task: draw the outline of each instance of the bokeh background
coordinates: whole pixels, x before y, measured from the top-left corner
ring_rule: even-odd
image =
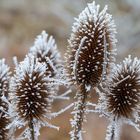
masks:
[[[29,47],[33,45],[34,40],[38,34],[40,34],[42,30],[46,30],[49,34],[54,36],[56,40],[59,49],[63,57],[67,44],[67,40],[70,36],[72,23],[74,22],[74,17],[77,17],[81,11],[85,8],[87,2],[92,2],[92,0],[0,0],[0,58],[6,58],[7,63],[13,68],[12,57],[17,56],[19,61],[23,60],[24,57],[28,51]],[[106,3],[109,7],[109,12],[113,15],[115,22],[117,26],[117,36],[118,42],[117,47],[118,49],[117,62],[121,61],[129,54],[140,57],[140,0],[96,0],[96,3],[100,4],[102,8]],[[46,128],[41,128],[41,133],[40,140],[69,140],[70,123],[69,122],[70,117],[72,117],[69,112],[67,112],[52,121],[53,124],[60,126],[60,131],[53,130]],[[94,114],[89,114],[87,122],[84,126],[85,131],[88,131],[84,135],[85,140],[104,140],[106,129],[108,123],[106,119],[100,118]],[[140,140],[140,133],[136,132],[135,129],[127,125],[123,127],[121,140]],[[72,102],[72,98],[70,101],[59,101],[54,103],[54,111],[56,111]]]

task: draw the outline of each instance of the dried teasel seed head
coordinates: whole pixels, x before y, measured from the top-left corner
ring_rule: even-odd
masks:
[[[58,52],[57,46],[55,42],[55,40],[52,36],[48,37],[50,36],[44,31],[42,31],[41,35],[37,36],[36,40],[35,41],[34,46],[31,47],[30,52],[31,53],[37,58],[38,58],[39,62],[41,62],[42,64],[42,62],[46,63],[47,71],[46,69],[46,73],[47,77],[49,75],[52,77],[56,76],[61,70],[60,67],[61,69],[62,62],[59,51]]]
[[[48,112],[49,114],[49,110],[51,102],[50,87],[48,86],[47,85],[46,69],[46,65],[43,63],[39,63],[37,59],[33,58],[35,57],[31,55],[28,55],[23,62],[20,63],[16,68],[15,72],[16,72],[13,78],[13,85],[12,83],[13,91],[13,100],[16,107],[16,111],[19,118],[24,120],[26,122],[36,119],[37,120],[41,120]]]
[[[118,118],[121,117],[129,118],[134,117],[134,114],[139,112],[140,110],[140,60],[137,58],[131,59],[131,56],[128,56],[123,62],[122,64],[116,66],[113,70],[112,75],[109,80],[107,85],[109,85],[109,94],[105,96],[107,96],[107,103],[108,111],[112,113],[114,116]]]
[[[111,15],[107,13],[107,5],[100,13],[99,10],[99,5],[95,5],[95,2],[88,4],[88,5],[80,14],[78,18],[74,24],[73,25],[72,29],[72,33],[69,40],[68,50],[66,54],[66,60],[68,72],[68,74],[72,82],[76,82],[77,85],[90,86],[95,86],[103,79],[106,74],[107,70],[114,60],[114,53],[115,49],[114,48],[116,45],[115,33],[116,33],[114,22]]]
[[[3,140],[8,140],[9,136],[8,133],[8,131],[7,127],[10,122],[8,112],[8,105],[3,98],[7,98],[5,99],[7,100],[9,92],[9,88],[10,72],[9,73],[10,68],[5,64],[5,59],[1,59],[0,62],[0,139]]]

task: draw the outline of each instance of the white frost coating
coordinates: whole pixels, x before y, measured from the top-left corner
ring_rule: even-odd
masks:
[[[51,113],[51,117],[53,117],[54,118],[68,110],[75,104],[73,103],[72,103],[66,107],[65,108],[60,110],[59,112]]]
[[[87,38],[86,36],[82,38],[78,49],[76,52],[75,57],[75,62],[73,67],[74,75],[76,78],[77,76],[77,66],[78,60],[80,56],[80,52],[82,48],[83,47],[85,47],[83,45],[85,41]]]
[[[107,55],[107,44],[105,34],[105,30],[104,33],[104,58],[103,69],[102,76],[102,80],[103,82],[106,78],[106,74],[107,62],[107,58],[108,60]]]
[[[18,64],[18,61],[16,56],[14,56],[13,59],[14,64],[17,68]]]
[[[55,99],[59,99],[68,100],[71,98],[66,96],[72,92],[70,89],[68,90],[64,93],[60,95],[54,97]]]

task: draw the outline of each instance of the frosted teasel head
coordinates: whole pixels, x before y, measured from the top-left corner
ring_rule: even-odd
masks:
[[[20,120],[23,120],[25,124],[29,121],[34,119],[40,121],[50,113],[50,107],[52,100],[52,98],[50,92],[50,88],[52,88],[47,85],[46,69],[46,65],[43,63],[39,63],[38,60],[31,55],[28,55],[24,60],[24,61],[19,64],[16,68],[15,70],[15,74],[13,78],[11,86],[12,87],[11,91],[12,90],[11,98],[14,105],[12,106],[16,106],[16,108],[15,112],[17,112],[17,114]]]
[[[60,54],[57,48],[57,46],[55,42],[55,38],[54,40],[53,36],[49,36],[45,31],[41,31],[43,32],[39,35],[37,37],[33,46],[31,47],[30,52],[31,53],[37,58],[38,58],[39,62],[41,62],[42,64],[42,62],[46,63],[47,71],[46,69],[46,73],[47,77],[49,75],[52,77],[56,76],[57,74],[61,74],[58,72],[61,72],[61,69],[60,69],[62,65],[62,62]]]
[[[140,106],[140,60],[137,58],[131,59],[131,56],[128,56],[121,64],[115,65],[117,66],[113,68],[112,73],[110,77],[107,82],[108,93],[106,95],[105,93],[105,98],[103,102],[104,103],[106,104],[106,107],[108,113],[113,115],[116,119],[123,118],[129,119],[133,118],[136,120],[140,120],[139,116]],[[103,105],[104,106],[105,108],[105,105]]]
[[[95,5],[95,2],[89,4],[88,5],[80,14],[78,18],[74,24],[73,25],[72,29],[72,33],[69,40],[68,50],[66,54],[67,65],[68,71],[69,76],[72,82],[76,82],[77,85],[96,86],[101,80],[105,78],[107,71],[111,65],[114,60],[116,41],[115,37],[116,31],[115,27],[114,22],[111,15],[107,13],[107,6],[101,11],[99,13],[99,5]]]
[[[8,131],[7,127],[9,124],[10,123],[8,111],[8,105],[7,101],[8,101],[9,88],[10,73],[10,69],[5,63],[5,59],[1,59],[0,62],[0,139],[4,140],[8,140],[9,136],[9,129]]]

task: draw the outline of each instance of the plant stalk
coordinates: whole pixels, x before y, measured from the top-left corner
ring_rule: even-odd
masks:
[[[84,119],[85,112],[86,106],[86,101],[88,96],[88,92],[83,88],[79,91],[81,92],[78,92],[76,96],[77,100],[76,104],[75,105],[74,110],[75,112],[73,121],[74,123],[73,129],[71,133],[71,140],[82,140],[82,126]]]
[[[35,140],[34,131],[34,127],[32,119],[29,121],[30,135],[31,133],[31,140]]]

